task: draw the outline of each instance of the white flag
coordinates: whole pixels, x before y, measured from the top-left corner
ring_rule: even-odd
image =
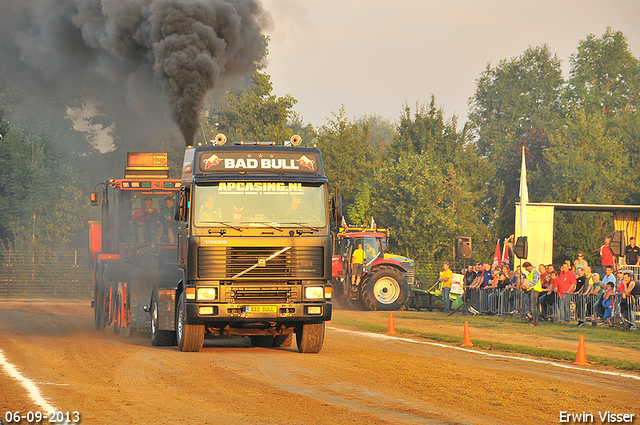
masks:
[[[528,204],[529,200],[528,190],[526,178],[526,173],[525,150],[523,145],[522,152],[521,180],[520,183],[520,227],[523,234],[526,230],[526,205]]]

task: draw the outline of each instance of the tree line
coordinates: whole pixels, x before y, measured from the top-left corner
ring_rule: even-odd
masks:
[[[588,35],[569,58],[570,72],[564,79],[561,60],[545,45],[527,48],[521,55],[488,65],[477,79],[467,120],[461,123],[456,115],[448,117],[433,94],[427,105],[406,105],[397,120],[373,116],[349,118],[344,106],[333,112],[325,124],[315,128],[293,111],[297,101],[293,95],[274,95],[270,77],[260,65],[238,85],[215,91],[208,98],[198,141],[207,141],[222,131],[232,140],[286,140],[299,133],[307,146],[315,143],[322,149],[327,176],[344,199],[347,222],[364,226],[373,216],[378,225],[391,228],[390,250],[414,258],[421,273],[452,257],[454,236],[470,236],[473,240],[474,259],[485,262],[492,255],[496,239],[513,234],[520,176],[521,150],[526,152],[530,201],[535,202],[638,204],[640,136],[640,65],[622,33],[608,28],[602,36]],[[107,153],[98,151],[94,134],[76,130],[67,109],[84,107],[47,94],[29,95],[16,82],[4,81],[0,87],[0,239],[3,246],[50,250],[74,243],[84,249],[87,221],[99,213],[88,208],[88,194],[95,184],[109,177],[121,177],[127,151],[168,151],[173,176],[178,177],[184,144],[175,130],[129,140],[124,129],[112,130],[113,146]],[[556,213],[554,249],[555,261],[571,257],[580,250],[593,263],[604,235],[612,233],[613,221],[610,213]],[[91,118],[106,128],[112,124],[105,116]]]

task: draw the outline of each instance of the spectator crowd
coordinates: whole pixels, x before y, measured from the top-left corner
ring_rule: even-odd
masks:
[[[640,298],[640,286],[633,277],[640,275],[640,250],[633,236],[620,259],[615,257],[610,247],[611,239],[606,237],[604,245],[600,248],[601,264],[594,271],[585,259],[583,254],[579,253],[574,261],[567,260],[557,268],[552,264],[540,264],[536,267],[527,260],[513,270],[508,264],[499,262],[470,265],[463,272],[465,290],[462,299],[469,302],[474,290],[480,291],[488,301],[487,312],[496,311],[496,294],[503,294],[507,291],[525,294],[519,304],[513,302],[513,294],[504,299],[514,308],[513,314],[518,310],[526,312],[530,316],[534,311],[541,320],[552,320],[567,321],[577,304],[584,306],[582,314],[574,317],[579,317],[577,325],[583,325],[586,320],[591,321],[594,326],[598,320],[613,327],[612,317],[617,296],[617,305],[623,317],[631,317],[629,311]],[[451,304],[445,301],[445,306],[449,309]],[[448,263],[444,269],[449,270]]]

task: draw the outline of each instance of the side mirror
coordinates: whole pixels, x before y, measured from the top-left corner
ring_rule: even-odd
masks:
[[[331,201],[331,216],[335,224],[336,228],[339,228],[342,222],[343,214],[342,201],[342,197],[339,195],[333,195]]]
[[[92,206],[99,206],[100,204],[100,197],[94,192],[92,192],[90,196],[90,201]]]

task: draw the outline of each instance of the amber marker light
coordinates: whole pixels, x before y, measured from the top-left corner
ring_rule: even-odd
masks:
[[[332,287],[325,287],[325,299],[331,299],[332,295]]]
[[[186,299],[193,300],[195,300],[195,294],[196,288],[192,287],[188,287],[190,288],[186,288],[185,291]]]

